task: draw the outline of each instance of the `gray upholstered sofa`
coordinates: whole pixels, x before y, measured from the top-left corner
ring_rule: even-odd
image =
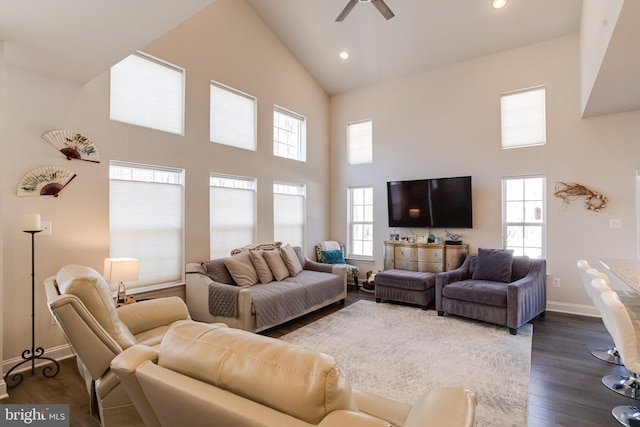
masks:
[[[436,278],[436,308],[440,316],[448,313],[484,321],[508,327],[511,334],[517,334],[518,328],[540,315],[544,315],[546,308],[546,261],[542,259],[531,259],[526,256],[514,256],[508,251],[493,249],[479,249],[478,253],[469,255],[458,269],[438,274]]]
[[[306,258],[300,248],[287,245],[266,251],[257,245],[251,250],[246,250],[229,257],[200,262],[194,262],[186,264],[186,300],[190,315],[194,320],[210,323],[224,323],[233,328],[256,332],[264,330],[336,302],[344,303],[347,293],[347,272],[344,266],[319,263]]]

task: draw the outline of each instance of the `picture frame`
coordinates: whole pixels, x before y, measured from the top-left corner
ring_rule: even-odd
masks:
[[[415,233],[415,241],[419,243],[426,243],[427,241],[427,234],[425,233]]]

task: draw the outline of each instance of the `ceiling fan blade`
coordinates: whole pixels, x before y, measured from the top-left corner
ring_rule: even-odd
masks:
[[[388,20],[394,17],[395,16],[394,14],[384,1],[385,0],[371,0],[371,2],[386,19]]]
[[[355,6],[358,2],[358,0],[349,0],[349,1],[345,7],[335,20],[335,22],[342,22]]]

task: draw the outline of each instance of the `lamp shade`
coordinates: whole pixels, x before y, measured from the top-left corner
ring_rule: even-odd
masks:
[[[104,271],[103,276],[107,282],[119,282],[134,281],[138,279],[139,267],[140,260],[132,258],[106,258],[104,262]]]

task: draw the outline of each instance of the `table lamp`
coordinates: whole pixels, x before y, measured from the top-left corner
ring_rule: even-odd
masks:
[[[103,275],[106,281],[110,283],[118,283],[117,300],[118,303],[126,302],[126,290],[124,282],[129,281],[134,281],[138,279],[140,261],[138,259],[130,258],[106,258],[104,262],[104,271]]]

